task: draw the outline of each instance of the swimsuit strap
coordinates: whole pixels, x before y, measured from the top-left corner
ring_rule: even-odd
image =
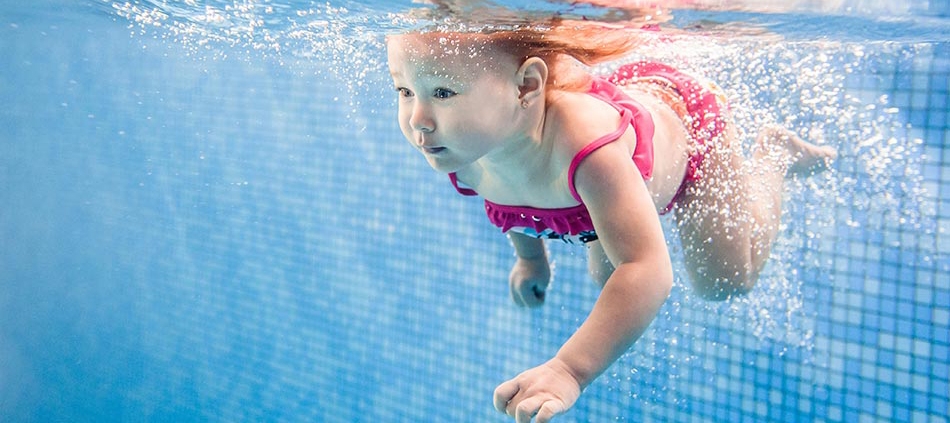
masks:
[[[620,89],[615,83],[596,77],[588,94],[605,102],[620,112],[621,120],[620,124],[616,130],[595,140],[580,150],[571,161],[568,176],[568,183],[571,194],[579,202],[583,203],[575,187],[574,176],[578,166],[588,156],[601,147],[617,140],[632,126],[636,137],[636,145],[632,155],[632,159],[644,179],[651,179],[653,171],[653,147],[654,123],[651,115],[647,109]]]
[[[448,173],[448,175],[451,182],[457,191],[459,193],[466,196],[476,196],[479,194],[475,190],[468,188],[464,188],[459,186],[457,176],[455,172]]]
[[[625,109],[620,109],[621,121],[619,127],[613,132],[605,135],[599,138],[582,148],[573,158],[570,164],[568,172],[568,182],[571,194],[577,201],[583,203],[576,189],[574,181],[574,175],[578,166],[585,158],[598,149],[619,139],[626,131],[632,120],[631,112]]]

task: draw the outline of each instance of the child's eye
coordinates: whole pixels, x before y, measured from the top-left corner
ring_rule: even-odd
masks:
[[[397,87],[396,90],[397,91],[399,96],[402,97],[412,97],[413,95],[412,91],[406,88],[402,87]]]
[[[435,98],[442,99],[447,99],[457,94],[453,91],[445,88],[438,88],[434,91],[433,95]]]

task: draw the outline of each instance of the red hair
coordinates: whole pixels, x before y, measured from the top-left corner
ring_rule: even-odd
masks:
[[[569,56],[588,66],[620,58],[631,52],[639,44],[632,31],[622,28],[584,21],[566,21],[556,20],[549,26],[534,26],[503,30],[492,31],[486,34],[494,43],[511,54],[525,58],[534,56],[544,59],[552,59],[559,55]]]
[[[616,60],[626,56],[639,46],[638,38],[631,30],[615,27],[609,27],[599,23],[576,21],[568,22],[558,21],[548,28],[525,28],[491,33],[489,36],[499,47],[523,61],[530,57],[539,57],[549,65],[549,88],[575,91],[586,90],[590,82],[590,76],[584,72],[585,78],[578,78],[569,72],[564,72],[562,66],[569,66],[571,62],[565,62],[565,57],[589,66]]]
[[[545,61],[549,68],[549,88],[576,91],[586,90],[590,81],[589,75],[585,78],[577,78],[577,73],[567,72],[564,66],[571,66],[571,60],[590,66],[619,59],[628,55],[641,44],[636,32],[628,28],[589,21],[569,21],[555,18],[541,24],[534,23],[505,28],[487,28],[469,34],[491,46],[497,51],[512,55],[519,63],[531,57],[538,57]],[[464,31],[456,33],[464,35]]]
[[[652,9],[632,8],[617,9],[611,19],[613,23],[577,19],[525,17],[510,19],[496,18],[496,14],[490,14],[494,19],[486,21],[476,16],[469,16],[463,21],[449,18],[456,13],[451,3],[435,2],[441,6],[433,12],[432,20],[444,22],[421,30],[417,33],[438,36],[440,43],[444,43],[444,38],[469,41],[498,53],[510,54],[519,64],[531,57],[538,57],[545,61],[549,68],[548,88],[575,91],[585,90],[590,84],[590,74],[568,68],[578,62],[584,65],[591,66],[625,57],[642,45],[640,30],[646,24],[655,25],[661,22]]]

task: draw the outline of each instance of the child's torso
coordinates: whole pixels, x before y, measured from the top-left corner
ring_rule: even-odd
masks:
[[[524,165],[512,172],[488,172],[479,161],[457,173],[459,180],[476,191],[491,203],[549,209],[570,207],[579,204],[571,193],[568,172],[572,159],[586,146],[599,137],[617,131],[622,118],[617,109],[600,98],[581,92],[561,92],[551,101],[547,109],[544,135],[536,151],[526,150],[528,156],[516,161]],[[635,83],[620,87],[624,92],[640,104],[648,111],[654,122],[653,147],[653,175],[645,181],[658,210],[662,210],[674,197],[683,180],[688,158],[688,139],[685,127],[680,117],[668,104],[651,92],[650,83]],[[638,142],[633,125],[629,125],[615,142],[625,147],[627,161],[632,156]]]

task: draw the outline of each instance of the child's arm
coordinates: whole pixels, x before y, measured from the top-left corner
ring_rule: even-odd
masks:
[[[647,328],[667,297],[672,285],[672,266],[655,206],[639,172],[620,143],[612,143],[589,155],[581,164],[575,176],[576,188],[590,211],[599,238],[609,259],[616,268],[606,283],[588,318],[562,347],[554,358],[500,385],[495,392],[495,407],[517,418],[517,422],[528,422],[534,416],[541,423],[571,407],[583,389],[622,355]]]
[[[514,247],[516,255],[516,262],[512,269],[509,279],[512,298],[518,305],[532,307],[543,304],[546,289],[550,281],[550,269],[543,240],[527,236],[517,232],[511,231],[509,237]]]

